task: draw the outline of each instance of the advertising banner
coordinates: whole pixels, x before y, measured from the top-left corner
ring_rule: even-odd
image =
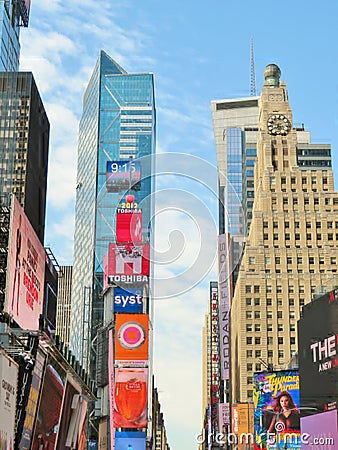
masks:
[[[219,416],[219,429],[221,433],[227,433],[228,431],[228,427],[230,424],[230,407],[229,403],[220,403],[218,404],[219,410],[218,412]]]
[[[140,190],[141,172],[141,166],[139,161],[121,160],[117,161],[107,161],[106,184],[107,190],[111,192],[126,191],[130,189],[136,190]]]
[[[34,435],[31,450],[38,450],[48,448],[55,448],[56,440],[64,390],[65,380],[66,377],[64,372],[59,365],[53,358],[49,358],[45,374],[43,386]]]
[[[43,309],[44,285],[45,257],[45,251],[34,230],[14,194],[12,200],[11,223],[9,241],[9,252],[7,264],[6,295],[5,306],[5,310],[10,314],[20,327],[24,329],[35,330],[39,330],[39,317]]]
[[[115,392],[114,394],[115,386],[114,361],[113,346],[113,331],[111,328],[109,331],[109,345],[108,352],[109,350],[108,361],[109,385],[109,399],[110,421],[110,439],[111,447],[110,445],[111,450],[114,450],[115,435],[114,420],[114,400]]]
[[[219,430],[219,413],[220,393],[221,395],[220,386],[221,377],[220,368],[220,360],[219,353],[220,355],[219,340],[220,336],[219,331],[219,320],[218,297],[218,286],[217,282],[210,282],[210,305],[209,309],[211,330],[210,337],[210,351],[211,357],[210,372],[211,370],[210,377],[211,382],[210,385],[211,413],[211,423],[212,427],[211,432],[214,437],[222,430]]]
[[[114,313],[143,313],[143,288],[132,288],[124,289],[115,287],[114,290]]]
[[[298,371],[292,370],[285,371],[265,372],[254,374],[253,389],[254,409],[254,448],[257,450],[265,448],[269,449],[286,448],[301,449],[300,428],[300,411],[299,388],[299,378]]]
[[[81,435],[87,410],[87,401],[85,397],[81,395],[81,390],[80,386],[75,384],[74,380],[68,377],[65,386],[58,430],[56,450],[62,450],[65,448],[75,448],[80,449],[80,445]]]
[[[46,360],[46,355],[42,350],[38,348],[37,351],[34,368],[33,369],[32,378],[26,410],[26,413],[23,426],[22,435],[20,442],[19,448],[22,450],[29,450],[30,448],[31,442],[36,416],[38,406],[40,398],[41,389],[44,375]]]
[[[230,330],[229,326],[230,304],[231,283],[229,253],[229,240],[227,234],[218,235],[218,256],[219,272],[218,270],[219,278],[218,284],[219,290],[219,299],[220,343],[221,373],[222,380],[229,380],[230,354]]]
[[[148,342],[149,316],[146,314],[117,314],[115,322],[115,361],[124,360],[148,360]]]
[[[116,432],[116,441],[115,450],[146,450],[146,433],[142,432],[123,431],[121,432]]]
[[[149,244],[131,245],[125,245],[109,244],[108,256],[108,260],[106,264],[107,278],[108,285],[119,285],[138,284],[142,285],[148,282],[149,272]]]
[[[141,209],[133,209],[127,208],[123,209],[119,207],[116,211],[116,242],[119,243],[136,243],[134,244],[142,243],[142,213]]]
[[[300,386],[301,387],[300,396],[302,405],[310,405],[322,411],[326,403],[337,401],[338,372],[338,288],[316,299],[304,307],[302,312],[302,316],[298,324],[298,339],[299,347],[298,356],[299,364]]]
[[[147,418],[148,380],[148,368],[115,368],[115,375],[114,408],[114,426],[117,428],[141,428],[146,426],[148,421]]]
[[[301,418],[302,442],[302,450],[315,450],[319,449],[324,450],[334,450],[338,448],[337,412],[336,410],[325,412]]]
[[[1,413],[0,426],[0,448],[4,450],[12,450],[14,447],[15,411],[16,411],[17,391],[18,367],[16,363],[2,351],[0,349],[0,409]]]

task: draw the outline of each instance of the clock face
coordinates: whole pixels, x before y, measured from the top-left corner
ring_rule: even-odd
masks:
[[[282,114],[274,114],[269,117],[267,122],[268,130],[269,134],[274,135],[286,135],[290,132],[291,127],[290,123],[286,116]]]

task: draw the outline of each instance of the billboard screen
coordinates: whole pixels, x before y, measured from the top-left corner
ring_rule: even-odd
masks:
[[[42,350],[38,348],[35,360],[35,364],[33,369],[32,378],[28,399],[26,410],[26,415],[24,421],[21,439],[19,448],[23,450],[29,450],[31,442],[40,396],[43,379],[44,375],[46,359],[46,355]]]
[[[115,450],[125,450],[129,449],[136,450],[146,450],[146,433],[142,432],[133,431],[123,431],[121,432],[116,432],[116,437]]]
[[[123,209],[119,207],[116,211],[116,243],[142,243],[142,213],[141,209],[133,209],[127,208]]]
[[[108,257],[106,265],[108,285],[140,284],[144,284],[148,282],[149,272],[149,244],[139,245],[125,245],[109,244]]]
[[[221,388],[220,384],[221,380],[220,353],[219,313],[218,294],[218,282],[210,282],[210,309],[209,307],[211,333],[210,331],[210,352],[211,356],[210,373],[210,381],[211,379],[210,388],[211,410],[211,422],[213,435],[216,435],[223,430],[219,430],[219,424],[220,420],[219,415],[219,405],[221,398]]]
[[[337,449],[338,445],[337,415],[337,410],[334,410],[317,414],[301,418],[302,442],[302,450],[312,450],[319,449],[332,450]]]
[[[298,353],[299,369],[301,391],[300,392],[302,407],[316,407],[322,412],[326,403],[337,401],[338,371],[338,289],[337,289],[326,294],[307,305],[303,309],[302,317],[298,323],[298,335],[299,349]]]
[[[30,223],[16,197],[13,194],[12,201],[11,220],[9,242],[9,252],[7,264],[6,294],[5,309],[13,318],[22,329],[39,330],[39,318],[43,308],[44,286],[45,256],[45,251],[33,228]]]
[[[115,368],[114,411],[114,426],[117,428],[141,428],[147,425],[148,373],[148,368]]]
[[[114,361],[113,346],[114,348],[113,341],[113,330],[110,328],[109,333],[108,363],[109,381],[109,401],[110,419],[109,417],[110,423],[110,435],[111,449],[115,448],[114,447],[115,436],[114,419],[114,392],[115,386]]]
[[[17,391],[18,368],[17,364],[2,351],[0,349],[0,409],[1,413],[0,428],[0,448],[6,450],[12,450],[14,447],[14,440],[15,418],[16,409]]]
[[[136,190],[140,190],[141,174],[141,166],[139,161],[122,160],[118,161],[107,161],[106,180],[106,184],[107,190],[111,192],[126,191],[130,189]]]
[[[114,313],[143,313],[143,288],[131,288],[125,289],[114,287]]]
[[[149,316],[146,314],[117,314],[115,322],[115,361],[124,360],[148,360],[148,342]]]
[[[81,395],[81,389],[71,378],[67,378],[66,384],[65,386],[58,430],[56,450],[61,450],[65,448],[75,448],[80,449],[81,433],[83,428],[87,410],[87,401],[84,396]]]
[[[219,310],[220,332],[220,346],[221,368],[221,375],[223,380],[229,380],[230,354],[230,330],[229,325],[230,303],[231,281],[230,272],[229,249],[229,240],[227,234],[218,235],[218,247],[219,279],[218,283],[219,289]]]
[[[45,374],[40,404],[39,406],[34,435],[31,450],[39,450],[42,448],[55,448],[63,396],[66,376],[64,372],[54,359],[49,358]]]
[[[256,450],[265,448],[269,449],[284,448],[290,448],[297,449],[301,448],[300,431],[300,411],[299,388],[299,378],[298,371],[292,370],[285,371],[265,372],[254,374],[253,386],[254,414],[254,447]]]

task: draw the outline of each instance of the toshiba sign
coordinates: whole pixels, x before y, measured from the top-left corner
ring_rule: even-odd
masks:
[[[110,244],[108,254],[108,263],[105,268],[106,272],[108,285],[140,284],[141,285],[148,282],[149,274],[149,244],[129,245]]]

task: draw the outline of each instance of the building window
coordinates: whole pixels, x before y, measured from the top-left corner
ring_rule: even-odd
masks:
[[[292,257],[287,257],[287,264],[292,264]]]
[[[288,292],[290,293],[294,293],[294,286],[290,285],[288,287]]]
[[[265,257],[265,264],[270,264],[270,257]]]
[[[336,257],[331,257],[330,261],[332,265],[333,264],[336,264]]]
[[[290,332],[295,332],[295,324],[290,324]]]
[[[254,293],[259,293],[260,291],[260,286],[256,285],[254,287]]]
[[[267,339],[267,343],[268,345],[272,345],[273,343],[273,337],[272,336],[268,336]]]
[[[251,256],[249,258],[249,265],[253,265],[255,262],[255,257]]]
[[[251,286],[250,285],[246,285],[245,290],[246,288],[246,293],[251,293]]]
[[[246,305],[249,306],[251,305],[251,298],[246,298]]]
[[[260,317],[260,311],[255,311],[254,315],[255,319],[259,319]]]
[[[296,341],[295,337],[290,337],[290,344],[293,345],[297,342]]]
[[[267,298],[266,302],[267,306],[271,306],[272,304],[272,299],[271,298]]]
[[[285,233],[285,240],[290,240],[290,234],[289,233]]]
[[[261,371],[261,364],[260,363],[256,363],[255,368],[256,371]]]
[[[251,345],[252,343],[252,337],[247,337],[246,340],[247,345]]]
[[[267,285],[266,287],[266,291],[267,293],[271,293],[272,291],[272,286],[271,285]]]
[[[287,220],[285,223],[285,228],[289,228],[289,223]]]
[[[260,299],[259,298],[255,298],[254,300],[254,304],[255,306],[259,306],[260,304]]]
[[[309,264],[314,264],[314,257],[309,257]]]
[[[277,311],[277,318],[282,318],[283,316],[283,312],[281,311]]]
[[[277,290],[276,288],[277,292],[278,293],[282,293],[282,286],[281,285],[277,285]]]
[[[255,337],[255,343],[256,345],[260,345],[261,343],[261,338],[259,337]]]
[[[253,350],[247,350],[246,353],[246,355],[248,358],[253,356]]]
[[[266,240],[268,240],[268,234],[266,233],[263,234],[263,239]]]
[[[268,358],[272,358],[273,356],[273,351],[272,350],[268,350]]]
[[[252,312],[250,311],[246,311],[246,317],[247,319],[251,319],[252,317]]]
[[[276,257],[275,260],[275,264],[280,264],[280,257]]]
[[[256,358],[261,357],[261,350],[256,350],[255,352],[255,356]]]
[[[278,357],[280,358],[284,358],[284,351],[283,350],[279,350],[278,353]]]
[[[252,371],[252,363],[248,363],[247,366],[247,370],[248,372]]]
[[[278,344],[281,345],[283,344],[283,337],[278,337]]]
[[[263,228],[268,228],[268,222],[267,221],[263,221]]]
[[[267,326],[267,330],[268,332],[272,332],[273,330],[273,325],[272,324],[268,324]]]
[[[289,306],[294,306],[295,303],[293,298],[289,298]]]
[[[255,324],[255,332],[260,332],[261,330],[261,328],[259,324]]]
[[[282,324],[278,324],[278,332],[283,332],[283,325]]]
[[[246,330],[247,332],[251,332],[252,330],[252,325],[251,324],[247,324],[246,326]]]

